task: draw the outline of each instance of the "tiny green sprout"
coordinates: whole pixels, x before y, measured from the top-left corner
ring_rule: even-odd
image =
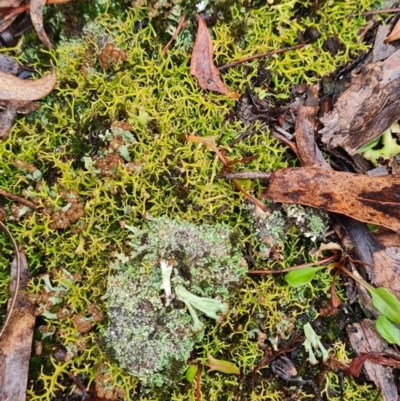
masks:
[[[298,287],[307,284],[312,281],[315,277],[316,273],[319,271],[327,268],[327,266],[321,266],[317,267],[307,267],[297,270],[291,271],[285,275],[285,280],[290,286],[294,287]]]
[[[314,354],[313,350],[319,350],[322,355],[323,362],[326,362],[329,358],[328,352],[321,343],[320,338],[311,327],[310,323],[304,324],[304,331],[306,339],[303,344],[306,350],[309,354],[308,360],[312,365],[316,365],[318,362]]]
[[[207,316],[217,321],[217,322],[221,322],[222,318],[218,313],[224,315],[228,313],[229,307],[227,303],[217,299],[201,297],[197,296],[193,294],[187,290],[181,285],[177,285],[175,288],[175,292],[178,299],[185,303],[188,308],[191,315],[194,321],[195,321],[193,316],[196,315],[194,308],[202,312]]]
[[[326,266],[322,266],[315,268],[311,267],[307,267],[289,272],[285,277],[285,280],[293,287],[297,287],[309,283],[314,277],[316,272],[325,268],[330,268],[339,267],[344,272],[365,288],[366,288],[370,295],[371,296],[372,304],[377,311],[396,324],[400,324],[400,301],[388,289],[381,287],[375,288],[361,278],[356,276],[343,266],[336,263],[332,263]]]
[[[377,311],[383,315],[396,324],[400,324],[400,302],[390,291],[383,287],[375,288],[368,286],[367,289],[371,296],[372,304]]]
[[[192,382],[193,382],[196,376],[198,369],[199,368],[197,364],[190,364],[186,372],[186,374],[185,376],[187,381],[191,383]]]
[[[380,315],[376,321],[375,323],[375,327],[380,336],[389,343],[392,344],[396,344],[400,346],[400,330],[389,321],[384,315]]]
[[[364,158],[370,161],[376,166],[380,157],[386,159],[390,159],[400,153],[400,146],[397,142],[396,138],[392,137],[392,133],[398,134],[400,131],[399,123],[395,122],[378,138],[361,148],[358,152],[362,154]],[[380,142],[383,146],[378,149],[374,149]]]
[[[240,370],[239,369],[234,363],[224,360],[215,359],[212,355],[208,354],[208,356],[207,354],[208,362],[204,365],[210,368],[208,371],[209,372],[213,371],[217,371],[228,374],[234,374],[238,375],[240,374]]]

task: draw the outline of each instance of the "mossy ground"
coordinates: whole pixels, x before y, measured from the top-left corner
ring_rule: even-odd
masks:
[[[195,400],[194,387],[182,379],[162,397],[154,394],[139,395],[136,379],[125,374],[103,353],[98,343],[97,333],[106,325],[106,320],[96,322],[88,311],[92,303],[102,307],[112,253],[123,251],[127,233],[119,227],[121,220],[140,227],[146,213],[156,216],[178,217],[198,224],[220,222],[238,231],[243,245],[256,250],[258,246],[251,234],[242,195],[236,192],[230,182],[215,179],[222,166],[216,156],[205,148],[186,140],[186,135],[217,136],[219,144],[231,160],[259,156],[246,164],[246,169],[269,171],[288,166],[286,151],[258,123],[250,125],[230,117],[234,111],[235,101],[218,94],[202,91],[189,73],[191,36],[186,33],[162,56],[165,34],[160,32],[155,22],[142,23],[147,16],[146,8],[123,6],[120,12],[117,4],[104,2],[89,10],[92,21],[85,27],[69,34],[56,24],[53,33],[59,40],[54,51],[49,53],[23,42],[6,52],[46,73],[51,59],[57,67],[58,86],[42,103],[41,109],[17,120],[8,139],[0,144],[1,169],[0,186],[8,191],[35,199],[39,206],[57,212],[68,204],[64,194],[77,194],[78,202],[84,206],[84,216],[64,229],[53,229],[51,216],[38,212],[25,214],[19,221],[10,219],[6,223],[26,252],[32,278],[30,292],[41,293],[43,286],[37,275],[50,273],[54,286],[67,280],[64,269],[72,275],[74,280],[61,305],[52,308],[52,312],[65,311],[56,319],[39,318],[39,324],[52,334],[45,339],[43,355],[32,357],[29,399],[48,401],[71,389],[67,376],[79,376],[87,388],[95,388],[108,397],[141,400]],[[292,84],[316,82],[367,47],[358,41],[358,32],[365,22],[365,17],[348,14],[372,9],[379,1],[354,1],[301,2],[290,0],[271,5],[232,1],[221,4],[223,16],[212,29],[216,63],[221,64],[252,55],[298,43],[298,32],[315,26],[322,34],[319,40],[303,49],[268,58],[264,64],[271,74],[270,88],[280,93],[289,93]],[[203,370],[201,377],[201,392],[206,400],[280,400],[294,392],[297,386],[276,379],[267,365],[253,377],[251,372],[264,356],[257,336],[260,332],[272,339],[279,333],[280,344],[290,337],[291,331],[316,317],[329,292],[330,275],[321,272],[313,286],[293,291],[279,277],[248,278],[234,300],[231,310],[224,323],[214,328],[210,325],[208,333],[194,353],[200,361],[206,361],[206,354],[238,364],[242,373],[241,378]],[[120,123],[127,123],[135,141],[129,145],[129,156],[137,168],[132,172],[124,161],[103,177],[94,166],[85,166],[82,157],[97,154],[108,144],[101,137]],[[223,72],[223,80],[232,89],[242,94],[248,85],[253,86],[258,73],[256,61]],[[341,400],[338,374],[310,367],[301,370],[302,379],[319,377],[319,387],[328,400]],[[294,233],[289,235],[280,265],[285,267],[310,260],[308,252],[312,245]],[[377,399],[373,387],[345,378],[345,399]],[[106,42],[125,52],[128,60],[102,68],[97,56]],[[338,359],[345,361],[349,356],[343,332],[322,338]],[[12,249],[2,237],[0,303],[7,299],[7,261]],[[335,57],[321,47],[329,36],[337,36],[344,46]],[[44,176],[35,180],[19,162],[33,163]],[[67,357],[57,360],[54,356],[54,346],[65,347]],[[246,139],[232,146],[231,141],[247,130],[254,131]],[[258,183],[243,182],[257,197],[261,189]],[[311,388],[303,387],[298,396],[300,400],[312,397]],[[299,347],[296,362],[308,366],[303,349]],[[66,15],[52,10],[52,21],[63,21]],[[85,331],[80,324],[86,319],[91,322],[91,330]],[[258,269],[264,263],[254,254]],[[188,17],[194,27],[193,13]],[[42,337],[36,332],[36,342]]]

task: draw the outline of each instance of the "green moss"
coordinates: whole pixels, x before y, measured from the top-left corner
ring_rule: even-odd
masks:
[[[186,141],[186,135],[217,136],[220,146],[231,160],[257,155],[245,168],[271,172],[287,165],[285,151],[260,124],[249,125],[228,118],[236,102],[217,94],[203,91],[189,72],[190,53],[187,40],[173,45],[163,58],[161,52],[164,45],[155,23],[140,24],[147,16],[147,9],[135,7],[115,17],[114,12],[102,14],[81,30],[80,38],[65,40],[68,36],[63,30],[57,33],[60,41],[54,52],[49,53],[33,48],[22,54],[21,49],[29,46],[29,40],[8,52],[45,74],[51,58],[57,67],[58,83],[53,93],[42,101],[41,109],[27,116],[19,117],[8,139],[0,144],[2,167],[0,186],[8,191],[26,196],[38,204],[38,212],[24,210],[25,215],[6,222],[24,248],[34,280],[30,284],[30,293],[42,296],[45,287],[38,275],[47,274],[53,286],[59,288],[69,276],[73,281],[62,302],[49,309],[59,316],[41,323],[40,332],[47,336],[47,341],[63,345],[68,351],[66,361],[56,361],[50,352],[43,357],[51,362],[32,379],[37,384],[28,392],[31,401],[49,401],[66,385],[63,379],[69,374],[78,375],[88,387],[95,388],[99,397],[106,395],[115,399],[189,400],[194,398],[194,388],[185,389],[183,374],[168,397],[138,396],[137,379],[125,373],[100,348],[97,332],[106,328],[107,320],[94,318],[92,303],[104,314],[108,277],[113,274],[109,266],[114,254],[127,252],[128,233],[120,227],[126,222],[141,228],[144,224],[143,216],[178,218],[195,223],[224,224],[239,233],[238,244],[255,249],[257,245],[251,237],[242,195],[236,192],[230,182],[215,179],[222,167],[215,155],[199,144]],[[372,8],[374,1],[325,1],[314,15],[305,15],[298,21],[294,14],[300,3],[292,0],[259,7],[240,1],[228,2],[221,18],[211,30],[218,64],[297,43],[297,33],[310,26],[317,26],[323,34],[319,40],[303,49],[271,57],[265,62],[272,75],[271,86],[280,93],[288,92],[292,83],[315,82],[347,61],[366,46],[357,42],[357,31],[366,22],[363,17],[346,18],[349,13]],[[303,294],[296,294],[278,278],[247,279],[234,300],[229,314],[221,325],[208,327],[203,341],[194,350],[193,357],[205,362],[208,354],[235,363],[243,373],[243,380],[203,370],[201,377],[202,394],[209,394],[210,401],[234,399],[239,392],[248,400],[281,400],[285,396],[266,366],[257,373],[257,382],[252,382],[252,371],[264,355],[258,337],[287,339],[299,318],[312,320],[316,315],[315,295],[323,299],[329,291],[328,275],[312,288],[306,288]],[[287,267],[310,259],[308,252],[310,244],[295,232],[288,232],[281,258],[272,264]],[[224,71],[222,77],[229,87],[242,93],[257,74],[257,61],[252,61],[246,69],[239,67]],[[102,68],[98,56],[107,42],[126,54],[127,60]],[[70,219],[65,228],[55,227],[53,213],[59,216],[71,209],[71,201],[83,206],[84,214],[76,220]],[[322,49],[325,38],[338,35],[344,50],[333,56]],[[102,174],[96,160],[110,155],[125,156],[110,167],[109,174]],[[130,133],[134,140],[123,138],[125,147],[119,152],[113,148],[112,141],[122,135],[115,127]],[[20,162],[35,164],[43,178],[36,177],[20,166]],[[253,195],[259,196],[262,188],[259,182],[247,183]],[[248,130],[254,133],[235,145],[231,143],[239,134]],[[3,303],[8,295],[7,285],[0,280],[0,298]],[[260,255],[254,255],[257,266],[265,263]],[[8,271],[8,264],[2,267],[1,274]],[[6,209],[11,217],[11,206],[8,202]],[[355,392],[363,388],[353,383]],[[17,217],[21,210],[14,206]],[[70,194],[77,194],[76,203]],[[277,327],[283,319],[287,324]],[[331,383],[338,377],[332,374]]]

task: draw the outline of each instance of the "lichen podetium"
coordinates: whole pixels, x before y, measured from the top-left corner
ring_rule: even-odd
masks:
[[[192,27],[184,31],[163,57],[164,35],[153,20],[147,20],[147,7],[128,8],[117,2],[101,2],[106,9],[80,29],[78,37],[68,39],[62,24],[57,27],[56,50],[46,53],[31,45],[28,38],[5,52],[44,73],[51,58],[57,69],[58,85],[37,112],[18,118],[8,138],[0,144],[1,171],[0,186],[32,200],[40,207],[37,213],[16,204],[5,206],[10,215],[7,224],[26,251],[31,273],[30,293],[42,312],[35,340],[38,355],[32,356],[29,395],[31,401],[51,401],[66,390],[68,375],[77,376],[89,390],[106,399],[180,401],[195,399],[195,383],[185,385],[184,373],[162,396],[157,391],[142,393],[137,379],[123,371],[101,347],[99,333],[107,328],[106,304],[107,280],[114,273],[110,264],[117,254],[127,254],[128,233],[123,224],[143,229],[146,215],[176,219],[197,224],[223,224],[238,234],[237,240],[242,249],[259,249],[248,222],[242,195],[227,181],[215,179],[222,167],[215,155],[200,144],[185,141],[188,135],[218,137],[218,145],[229,159],[238,160],[255,155],[246,165],[246,169],[269,171],[288,166],[284,149],[260,123],[247,123],[231,118],[235,100],[201,90],[189,72],[190,49],[195,31],[194,9],[187,17]],[[211,30],[217,65],[254,54],[293,45],[297,42],[298,32],[316,26],[321,32],[321,38],[302,49],[271,57],[263,62],[271,75],[270,85],[279,93],[289,93],[292,83],[315,82],[367,48],[356,38],[366,18],[349,14],[372,9],[377,1],[326,1],[313,13],[296,20],[295,15],[306,4],[292,0],[257,6],[251,2],[229,0],[224,2],[223,16]],[[329,292],[330,278],[322,272],[314,287],[294,291],[278,278],[246,278],[231,302],[229,312],[221,324],[209,320],[203,337],[193,349],[192,360],[207,362],[207,354],[234,363],[243,372],[240,377],[202,370],[200,385],[204,399],[234,401],[239,393],[246,400],[281,400],[285,396],[268,367],[259,370],[253,378],[252,371],[264,355],[261,338],[288,340],[300,316],[316,316],[314,299],[324,300]],[[310,261],[310,241],[293,230],[286,237],[281,260],[269,263],[268,268]],[[222,73],[223,80],[233,90],[243,93],[248,85],[263,90],[262,83],[256,81],[258,60]],[[353,398],[373,400],[377,394],[369,387],[351,382],[347,389]],[[339,400],[341,394],[336,373],[328,372],[325,393],[329,400]],[[344,49],[333,56],[321,47],[329,36],[338,36]],[[258,182],[243,183],[257,197],[262,189]],[[0,299],[3,305],[7,297],[7,282],[0,280]],[[57,290],[57,301],[54,305],[48,299],[50,287]],[[237,144],[230,145],[238,135],[247,131],[253,132]],[[66,20],[60,12],[51,15],[53,23]],[[53,355],[54,346],[63,346],[63,357]],[[346,353],[336,344],[336,357],[346,359]],[[253,257],[258,267],[266,262],[256,252]],[[310,398],[304,387],[298,394],[299,399]],[[191,1],[181,9],[187,12],[195,2]],[[176,25],[175,17],[169,15],[169,24]],[[2,278],[7,268],[6,264],[0,272]]]

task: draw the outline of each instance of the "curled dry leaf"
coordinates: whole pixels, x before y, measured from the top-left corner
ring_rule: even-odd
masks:
[[[19,102],[29,102],[40,99],[50,93],[56,84],[56,71],[53,65],[52,68],[52,72],[45,76],[36,80],[24,80],[7,73],[0,71],[0,101]]]
[[[220,73],[217,67],[214,65],[213,60],[214,51],[212,41],[205,22],[203,18],[199,17],[198,20],[198,30],[192,54],[190,72],[196,77],[201,88],[204,89],[214,91],[228,96],[236,100],[239,96],[236,92],[232,92],[225,86],[220,77]]]
[[[22,0],[1,0],[0,5],[1,9],[6,9],[7,11],[4,16],[0,13],[0,32],[2,32],[10,26],[17,16],[17,14],[8,12],[10,10],[8,9],[16,8],[19,6]]]
[[[46,5],[46,0],[31,0],[30,5],[30,10],[31,20],[34,28],[39,38],[44,45],[49,49],[54,48],[48,37],[44,29],[43,24],[43,10],[45,3]]]
[[[400,21],[399,19],[391,32],[384,41],[385,44],[389,43],[396,40],[400,39]]]
[[[301,168],[291,168],[279,170],[271,175],[269,187],[263,192],[263,197],[279,202],[290,203],[297,203],[317,208],[323,208],[328,211],[345,215],[360,221],[383,226],[400,233],[400,175],[375,176],[374,177],[330,170],[316,167],[303,167]]]
[[[1,113],[0,118],[0,140],[4,139],[7,137],[10,130],[14,121],[15,116],[17,111],[16,110],[10,103],[7,103],[5,110]]]

